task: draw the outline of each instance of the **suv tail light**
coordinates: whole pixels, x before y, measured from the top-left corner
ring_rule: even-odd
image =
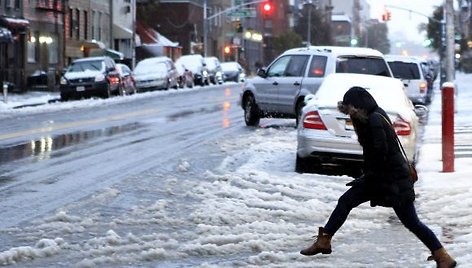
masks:
[[[427,82],[423,81],[424,82],[421,82],[419,87],[420,91],[420,93],[425,93],[427,90]]]
[[[402,136],[406,136],[411,134],[411,125],[407,122],[401,119],[396,120],[398,121],[393,122],[393,126],[397,135]]]
[[[316,111],[309,111],[305,116],[303,122],[303,127],[308,129],[312,129],[327,130],[327,129],[320,116],[318,112]]]
[[[108,78],[111,84],[116,84],[120,83],[120,81],[119,77],[111,76]]]

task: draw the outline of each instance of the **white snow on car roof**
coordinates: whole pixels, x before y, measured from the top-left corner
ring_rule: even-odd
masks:
[[[339,73],[335,73],[327,76],[318,90],[313,99],[309,101],[307,105],[315,105],[327,107],[336,107],[338,101],[342,100],[345,93],[349,88],[356,86],[366,88],[376,100],[379,106],[388,111],[393,111],[400,112],[401,109],[399,105],[407,104],[409,102],[405,93],[403,83],[398,79],[388,77],[362,74]],[[406,107],[409,105],[403,105]]]

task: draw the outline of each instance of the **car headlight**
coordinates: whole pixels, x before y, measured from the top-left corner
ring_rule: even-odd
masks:
[[[95,78],[95,82],[100,82],[105,80],[105,75],[101,74],[99,76],[98,74]]]
[[[60,82],[61,85],[66,85],[67,83],[67,79],[65,77],[61,77]]]

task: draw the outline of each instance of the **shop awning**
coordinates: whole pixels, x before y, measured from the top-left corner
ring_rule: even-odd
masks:
[[[90,49],[89,56],[108,56],[115,60],[123,60],[124,58],[124,54],[118,51],[111,49]]]
[[[8,29],[0,27],[0,43],[11,43],[13,42],[13,38],[11,33]]]
[[[132,39],[133,32],[132,31],[132,30],[116,24],[113,24],[113,35],[114,39]]]
[[[0,17],[0,26],[6,27],[6,28],[18,30],[22,30],[26,29],[29,25],[29,21],[25,19],[14,18],[8,17]]]
[[[142,42],[142,44],[153,44],[162,46],[167,47],[173,47],[177,48],[179,47],[179,43],[177,42],[173,42],[150,27],[148,27],[138,21],[136,27],[137,34],[139,35]]]

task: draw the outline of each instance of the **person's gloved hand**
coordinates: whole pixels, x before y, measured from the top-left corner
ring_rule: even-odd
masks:
[[[346,182],[346,186],[356,186],[360,185],[364,183],[366,179],[366,175],[364,174],[363,173],[360,177],[356,178],[353,180],[347,183]]]

